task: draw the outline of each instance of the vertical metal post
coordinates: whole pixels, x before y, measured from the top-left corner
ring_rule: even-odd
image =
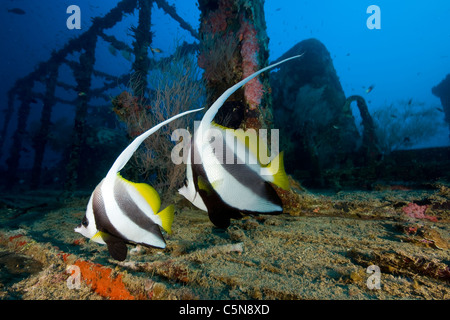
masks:
[[[38,134],[34,137],[33,146],[35,150],[34,162],[33,164],[31,178],[31,188],[34,189],[38,187],[40,180],[44,155],[50,128],[52,110],[55,103],[55,90],[57,82],[58,68],[57,64],[53,64],[51,69],[48,74],[46,80],[46,90],[43,103],[43,108],[41,114],[41,125]]]
[[[134,29],[134,36],[135,40],[133,43],[135,59],[132,67],[135,73],[134,77],[132,77],[132,86],[134,90],[133,94],[139,98],[143,97],[147,88],[147,78],[149,66],[148,50],[152,41],[152,33],[150,32],[151,22],[151,9],[153,4],[153,0],[138,0],[139,18],[138,27]]]
[[[80,55],[80,67],[74,70],[74,75],[77,82],[77,90],[78,94],[74,125],[74,134],[73,141],[70,152],[69,161],[66,168],[67,172],[65,184],[65,188],[68,190],[75,190],[79,179],[79,175],[82,151],[85,145],[86,135],[85,137],[86,120],[91,82],[91,78],[95,62],[95,54],[97,38],[95,34],[92,34],[88,39],[88,44],[84,48],[85,52]]]

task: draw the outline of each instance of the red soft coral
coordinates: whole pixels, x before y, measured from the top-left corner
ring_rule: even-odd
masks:
[[[115,275],[114,277],[112,269],[98,264],[87,261],[77,260],[74,264],[79,267],[82,278],[95,292],[104,297],[113,300],[131,300],[135,299],[128,290],[122,280],[122,274]]]

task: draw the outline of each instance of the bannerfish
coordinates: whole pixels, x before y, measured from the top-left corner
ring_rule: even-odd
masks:
[[[283,63],[302,56],[298,55],[264,68],[247,77],[224,92],[211,106],[204,115],[191,141],[188,153],[189,160],[187,164],[185,185],[178,192],[201,210],[207,211],[211,222],[219,228],[227,228],[230,224],[230,218],[239,219],[244,214],[255,214],[259,213],[278,214],[282,212],[282,202],[270,182],[288,191],[289,183],[283,164],[282,153],[280,153],[268,164],[263,165],[259,158],[260,151],[267,151],[267,147],[259,138],[255,131],[232,130],[214,123],[213,119],[224,102],[238,89],[263,72]],[[222,150],[216,150],[217,145],[213,142],[221,141]],[[230,156],[232,161],[228,161]]]
[[[121,261],[125,260],[127,253],[127,243],[140,244],[148,247],[165,248],[165,242],[160,227],[170,234],[174,213],[174,209],[172,205],[159,212],[161,201],[157,191],[149,185],[144,183],[136,183],[126,180],[120,175],[120,171],[127,163],[134,153],[144,140],[163,126],[176,119],[185,115],[202,110],[203,108],[183,112],[168,119],[153,127],[134,139],[115,161],[105,177],[97,186],[93,192],[88,203],[85,215],[81,224],[73,230],[98,243],[107,245],[109,252],[114,259]]]

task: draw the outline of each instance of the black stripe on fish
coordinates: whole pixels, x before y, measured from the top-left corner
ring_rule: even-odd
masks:
[[[245,164],[239,164],[237,154],[233,153],[234,158],[232,164],[227,164],[225,160],[225,155],[233,152],[227,145],[224,140],[223,144],[224,148],[223,159],[217,158],[220,162],[223,168],[241,184],[250,190],[258,196],[263,199],[270,201],[273,205],[281,207],[282,203],[278,195],[270,184],[267,182],[253,170]],[[217,153],[214,153],[218,156],[221,156]],[[281,213],[282,210],[278,211]]]
[[[126,242],[123,237],[120,233],[112,224],[109,219],[107,215],[103,197],[102,195],[101,188],[102,182],[96,188],[93,193],[93,200],[92,204],[95,221],[97,229],[107,235],[102,237],[106,244],[109,252],[114,259],[121,261],[125,260],[127,255],[127,249]]]
[[[207,179],[206,172],[202,164],[195,163],[194,159],[200,159],[199,154],[193,139],[192,141],[191,154],[192,178],[196,190],[201,197],[207,208],[210,220],[215,226],[226,229],[230,224],[230,218],[239,219],[243,217],[241,213],[248,214],[257,214],[261,212],[248,210],[240,210],[224,202]],[[274,193],[277,194],[270,185],[270,184],[264,181],[265,185],[265,188],[271,188]],[[275,211],[273,212],[263,212],[266,214],[278,214],[282,211]],[[279,203],[281,208],[281,201],[276,194],[276,198],[279,202],[275,201],[275,205]],[[202,188],[199,187],[200,184]]]
[[[242,185],[250,190],[260,198],[267,200],[275,206],[279,207],[281,209],[272,211],[272,213],[281,213],[282,203],[278,195],[272,186],[246,164],[245,163],[245,159],[239,159],[236,153],[231,149],[230,149],[226,140],[225,135],[222,135],[222,152],[218,152],[218,150],[214,150],[214,155],[224,169],[235,179]],[[234,159],[228,159],[227,156],[232,154]],[[256,210],[252,212],[259,212]],[[231,160],[231,163],[226,163],[230,161]],[[219,137],[215,137],[216,140]]]
[[[99,231],[104,232],[116,237],[120,238],[125,239],[123,235],[113,226],[108,217],[106,210],[101,188],[103,182],[96,187],[93,193],[93,199],[92,204],[93,210],[96,226]]]
[[[127,190],[125,186],[125,182],[117,179],[114,187],[114,197],[119,207],[126,216],[134,223],[143,229],[153,234],[160,239],[165,243],[165,240],[158,225],[141,210],[133,200]],[[144,243],[139,243],[148,247],[157,247]]]

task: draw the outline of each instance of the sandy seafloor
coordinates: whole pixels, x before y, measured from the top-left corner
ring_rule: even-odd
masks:
[[[163,250],[129,246],[128,258],[121,264],[111,259],[106,247],[88,240],[72,230],[82,220],[90,192],[72,194],[43,190],[0,195],[0,299],[82,299],[348,299],[450,299],[450,188],[437,184],[428,190],[395,190],[391,187],[381,187],[376,191],[344,191],[332,193],[298,191],[285,196],[285,213],[277,216],[263,215],[234,220],[226,231],[214,227],[205,213],[196,209],[178,195],[174,199],[176,210],[172,236],[166,235],[167,248]],[[367,267],[374,264],[380,268],[379,289],[368,287],[367,280],[376,274],[367,273]],[[404,209],[411,203],[426,209],[424,218],[413,218],[406,215]],[[74,271],[66,271],[71,266],[77,266],[80,276]]]

